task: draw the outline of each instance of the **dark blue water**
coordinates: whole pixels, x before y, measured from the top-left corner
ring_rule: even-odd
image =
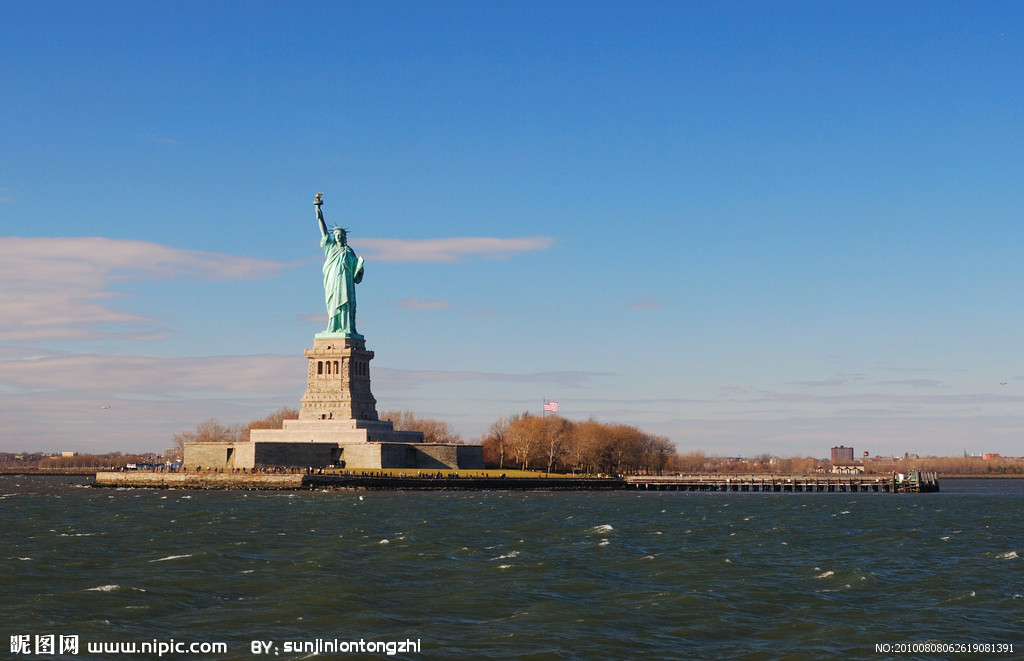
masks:
[[[268,641],[281,658],[308,658],[310,652],[286,653],[285,643],[328,641],[418,641],[419,649],[392,658],[623,659],[1024,658],[1024,480],[944,481],[939,494],[776,494],[423,492],[254,492],[88,489],[82,479],[0,476],[0,624],[0,658],[7,653],[11,636],[79,636],[77,658],[156,658],[156,653],[107,655],[88,651],[87,642],[224,642],[226,653],[167,654],[164,658],[253,659],[253,641]],[[1015,654],[884,653],[875,646],[917,644],[1014,645]],[[376,654],[332,654],[331,658],[381,658],[389,655],[383,646]]]

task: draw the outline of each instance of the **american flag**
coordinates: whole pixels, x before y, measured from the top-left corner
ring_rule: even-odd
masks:
[[[543,412],[548,412],[557,413],[558,409],[558,401],[546,401],[543,408]]]

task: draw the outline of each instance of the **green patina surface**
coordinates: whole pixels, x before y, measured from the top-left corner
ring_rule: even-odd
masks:
[[[356,298],[355,285],[362,281],[363,273],[363,259],[357,255],[347,243],[347,233],[343,227],[335,227],[329,232],[322,214],[322,194],[318,194],[314,203],[318,223],[322,236],[320,245],[324,252],[323,279],[328,320],[327,328],[315,336],[319,338],[345,338],[364,339],[356,330]]]

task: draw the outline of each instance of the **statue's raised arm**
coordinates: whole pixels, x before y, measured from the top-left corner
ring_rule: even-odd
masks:
[[[326,224],[324,220],[321,208],[322,204],[322,199],[323,193],[316,193],[314,204],[316,208],[316,214],[321,232],[323,236],[327,236],[328,232]]]

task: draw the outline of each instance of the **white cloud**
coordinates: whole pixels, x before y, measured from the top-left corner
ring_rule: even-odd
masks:
[[[407,298],[398,302],[398,305],[403,308],[413,310],[435,310],[450,307],[451,303],[441,300],[425,300],[414,298]]]
[[[635,300],[624,306],[626,309],[635,310],[660,310],[664,307],[661,299],[654,297],[644,297]]]
[[[610,376],[606,373],[577,371],[563,371],[525,374],[482,372],[476,371],[408,370],[385,368],[376,368],[374,372],[375,381],[379,381],[384,387],[399,388],[409,388],[431,383],[448,382],[481,381],[507,383],[531,383],[572,387],[581,386],[598,377]]]
[[[284,265],[275,261],[173,248],[147,242],[90,237],[76,238],[37,238],[3,237],[0,241],[0,341],[48,341],[77,338],[120,337],[135,339],[153,339],[159,337],[161,320],[118,309],[112,303],[120,294],[111,288],[111,283],[143,279],[160,280],[189,276],[217,280],[271,277],[280,272]]]
[[[473,259],[504,260],[520,253],[542,251],[549,249],[554,243],[554,239],[550,237],[499,238],[481,237],[464,237],[459,238],[411,240],[366,238],[362,239],[352,239],[352,244],[368,259],[379,261],[418,262],[443,262],[456,263]]]
[[[171,358],[120,354],[77,354],[35,353],[0,361],[0,385],[9,391],[24,393],[46,391],[89,392],[100,398],[113,397],[119,393],[147,399],[177,399],[203,393],[219,396],[236,396],[240,393],[279,391],[283,384],[302,384],[303,358],[270,355],[252,356],[226,356]]]
[[[305,357],[299,356],[258,355],[169,358],[120,354],[63,354],[8,350],[6,359],[0,359],[0,451],[71,449],[96,452],[158,450],[168,447],[173,433],[194,428],[201,421],[212,416],[227,424],[252,421],[286,405],[296,407],[305,388]]]

